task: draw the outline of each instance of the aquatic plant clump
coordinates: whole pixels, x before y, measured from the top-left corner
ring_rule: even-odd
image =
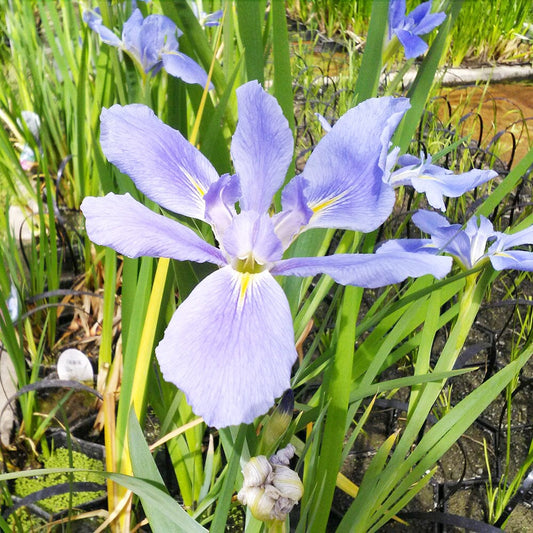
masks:
[[[64,473],[53,473],[35,477],[23,477],[15,479],[15,493],[22,498],[42,489],[71,482],[90,482],[105,485],[105,479],[96,473],[87,472],[84,470],[103,471],[104,467],[103,462],[76,451],[69,452],[67,448],[58,448],[47,458],[43,459],[43,468],[66,468],[70,466],[69,457],[72,452],[72,466],[81,472],[75,472],[71,475]],[[106,490],[94,492],[75,492],[57,495],[42,500],[38,503],[44,510],[53,513],[66,509],[70,506],[74,507],[106,495]]]

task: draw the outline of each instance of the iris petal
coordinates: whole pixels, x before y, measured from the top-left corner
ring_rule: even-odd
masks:
[[[431,0],[424,2],[416,7],[411,11],[407,17],[407,20],[412,23],[412,27],[410,29],[415,30],[413,29],[418,29],[419,25],[424,21],[429,14],[431,7]]]
[[[489,256],[493,267],[496,270],[512,269],[524,271],[533,271],[533,253],[520,250],[506,250],[495,253]]]
[[[344,285],[353,285],[366,288],[376,288],[403,281],[409,277],[417,277],[430,274],[438,278],[444,277],[451,270],[452,262],[451,257],[437,256],[431,254],[406,252],[399,250],[389,251],[379,251],[374,254],[339,254],[322,257],[292,258],[278,262],[275,267],[270,270],[273,275],[291,275],[304,277],[311,276],[321,273],[330,275],[337,283]]]
[[[395,33],[405,50],[405,58],[410,59],[415,58],[425,53],[428,48],[427,44],[422,38],[415,34],[410,31],[402,29],[397,29]]]
[[[177,131],[160,121],[148,107],[138,104],[123,106],[116,105],[102,111],[101,120],[101,143],[103,151],[107,158],[123,172],[129,175],[139,190],[156,203],[176,213],[204,220],[205,206],[203,196],[211,184],[218,179],[218,174],[209,161]]]
[[[383,253],[385,252],[389,253],[401,251],[404,252],[411,252],[416,253],[423,252],[436,254],[440,251],[433,243],[431,239],[411,239],[407,238],[405,239],[394,239],[387,241],[380,245],[378,249],[379,253]]]
[[[114,32],[102,24],[102,18],[100,14],[99,10],[90,10],[84,12],[82,17],[84,21],[89,27],[89,28],[97,33],[100,37],[103,42],[109,45],[116,47],[120,47],[122,43],[120,39],[114,34]]]
[[[204,88],[207,83],[208,76],[203,68],[191,58],[181,52],[175,51],[175,52],[163,54],[162,57],[163,65],[168,74],[181,79],[185,82],[191,84],[198,84]],[[214,88],[213,84],[210,82],[209,87],[210,90]]]
[[[387,156],[390,139],[399,122],[409,107],[408,99],[384,97],[365,101],[343,115],[317,145],[308,160],[302,175],[308,181],[304,191],[309,207],[315,212],[309,223],[309,227],[340,228],[368,232],[378,227],[391,213],[395,197],[392,188],[382,181],[386,172]],[[290,181],[287,188],[295,187]]]
[[[493,246],[489,252],[494,248],[496,250],[505,250],[512,247],[530,244],[533,244],[533,225],[525,229],[512,234],[508,234],[497,232],[495,234],[497,237],[496,241]]]
[[[122,32],[122,43],[125,49],[133,55],[141,62],[141,30],[143,21],[143,17],[141,12],[137,7],[130,17],[124,24]]]
[[[203,417],[208,425],[219,427],[252,422],[254,418],[266,412],[289,386],[291,368],[296,358],[292,320],[287,300],[281,288],[268,272],[257,274],[241,274],[228,267],[215,271],[202,281],[176,311],[168,326],[163,339],[155,350],[164,378],[183,390],[195,413]]]
[[[415,27],[411,29],[418,35],[424,35],[430,32],[441,24],[446,19],[446,15],[444,12],[430,13],[431,5],[431,1],[429,1],[424,4],[422,4],[416,8],[411,12],[411,16],[415,22]]]
[[[99,245],[108,246],[129,257],[149,256],[154,257],[162,257],[199,262],[210,262],[220,266],[225,265],[226,261],[222,252],[203,240],[190,229],[171,219],[157,214],[135,200],[129,194],[121,195],[110,193],[104,197],[86,197],[80,207],[86,219],[86,227],[89,238]]]
[[[235,168],[240,180],[242,192],[241,207],[247,210],[254,210],[260,213],[266,212],[270,206],[275,192],[281,187],[293,156],[293,137],[287,121],[276,99],[264,91],[257,81],[252,81],[238,88],[237,92],[239,120],[231,145],[231,152]]]
[[[404,20],[406,9],[406,0],[391,0],[389,4],[389,11],[388,15],[389,27],[389,38],[391,37],[390,33],[402,24]]]
[[[179,47],[176,36],[177,28],[174,22],[164,15],[149,15],[143,20],[140,35],[140,40],[141,62],[146,73],[161,60],[162,53],[172,51],[177,51]]]
[[[312,210],[308,207],[304,191],[306,184],[306,180],[300,175],[292,179],[289,186],[285,187],[282,194],[282,211],[276,214],[272,217],[275,225],[275,231],[283,246],[283,250],[287,249],[297,235],[305,228],[313,214]]]
[[[443,196],[453,198],[458,197],[491,179],[498,175],[493,170],[487,170],[473,169],[460,175],[456,175],[449,170],[441,168],[435,165],[430,165],[419,175],[413,175],[411,182],[412,186],[419,192],[425,193],[431,206],[438,209],[445,211],[445,205],[443,200]]]
[[[242,259],[252,258],[262,266],[281,259],[283,252],[282,244],[275,232],[273,222],[270,216],[266,214],[259,214],[254,211],[245,211],[235,216],[231,224],[224,234],[222,242],[224,248],[231,257]]]

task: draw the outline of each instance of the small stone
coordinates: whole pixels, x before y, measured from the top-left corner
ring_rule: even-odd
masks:
[[[64,351],[60,356],[57,362],[57,373],[60,380],[74,380],[82,382],[93,380],[93,370],[89,358],[84,353],[79,350],[71,348]]]

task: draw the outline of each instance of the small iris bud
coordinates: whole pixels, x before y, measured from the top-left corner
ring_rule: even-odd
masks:
[[[271,465],[265,456],[259,456],[255,457],[252,457],[248,463],[247,462],[242,471],[244,478],[244,486],[255,487],[263,486],[267,483],[270,483],[272,478],[272,467]]]
[[[274,465],[274,473],[272,483],[275,488],[283,495],[283,497],[293,501],[294,503],[300,500],[303,494],[303,485],[297,473],[287,466],[281,465]]]
[[[285,448],[280,450],[268,460],[265,456],[252,457],[242,470],[244,478],[243,486],[237,496],[240,502],[248,506],[253,516],[261,521],[269,521],[273,520],[284,521],[287,515],[301,498],[303,494],[303,485],[297,473],[288,466],[290,459],[294,456],[295,448],[290,444]]]
[[[294,394],[292,389],[287,389],[282,396],[279,403],[264,426],[261,437],[261,441],[259,447],[260,452],[269,453],[274,450],[276,445],[287,429],[292,421],[294,408]]]
[[[294,506],[295,502],[288,498],[280,497],[276,502],[273,509],[273,514],[275,519],[283,522]]]
[[[238,499],[244,504],[248,506],[253,516],[259,520],[266,521],[273,519],[272,512],[276,503],[276,493],[272,494],[272,491],[268,491],[264,488],[260,487],[252,487],[244,488],[238,493]]]
[[[279,450],[276,454],[271,456],[269,460],[270,464],[275,465],[283,465],[288,466],[295,452],[295,448],[292,444],[288,444],[285,448]]]

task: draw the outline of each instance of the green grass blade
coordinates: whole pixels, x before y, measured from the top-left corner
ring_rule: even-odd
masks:
[[[128,437],[130,454],[134,476],[141,479],[161,492],[168,495],[165,485],[146,442],[143,433],[133,409],[131,409],[129,417],[128,432]],[[165,533],[169,531],[174,531],[177,522],[176,517],[170,516],[169,512],[161,512],[161,506],[156,504],[153,497],[140,496],[142,504],[150,524],[151,529],[155,532]],[[181,531],[206,531],[178,505],[173,505],[175,511],[179,508],[178,515],[179,519],[178,523],[182,527]]]
[[[217,503],[212,524],[210,530],[214,532],[217,531],[224,531],[228,513],[230,508],[232,495],[234,491],[236,478],[239,472],[240,460],[247,431],[246,425],[240,425],[235,441],[231,437],[230,429],[227,428],[220,431],[221,437],[225,443],[224,449],[228,460],[228,465]]]
[[[274,89],[274,95],[280,105],[292,131],[294,131],[294,102],[291,71],[288,33],[285,9],[285,2],[282,0],[273,0],[271,8],[272,12],[273,51],[274,73],[273,87]],[[289,173],[293,170],[289,168]]]
[[[388,17],[388,10],[389,6],[388,2],[382,1],[374,1],[372,5],[372,9],[369,29],[361,66],[355,87],[355,98],[354,105],[377,95],[382,64],[382,52]]]
[[[255,80],[262,84],[264,83],[264,52],[262,36],[262,20],[264,13],[263,2],[259,1],[240,0],[236,0],[239,33],[244,48],[246,72],[248,81]]]
[[[360,303],[362,296],[362,289],[351,286],[346,286],[337,325],[338,329],[338,340],[334,359],[327,377],[326,393],[328,405],[326,422],[321,446],[316,479],[324,482],[320,497],[313,505],[316,509],[329,510],[332,502],[343,449],[343,443],[345,435],[346,417],[349,401],[354,352],[355,336],[355,325]],[[318,532],[326,531],[329,513],[324,511],[316,516],[313,525],[313,530]]]

